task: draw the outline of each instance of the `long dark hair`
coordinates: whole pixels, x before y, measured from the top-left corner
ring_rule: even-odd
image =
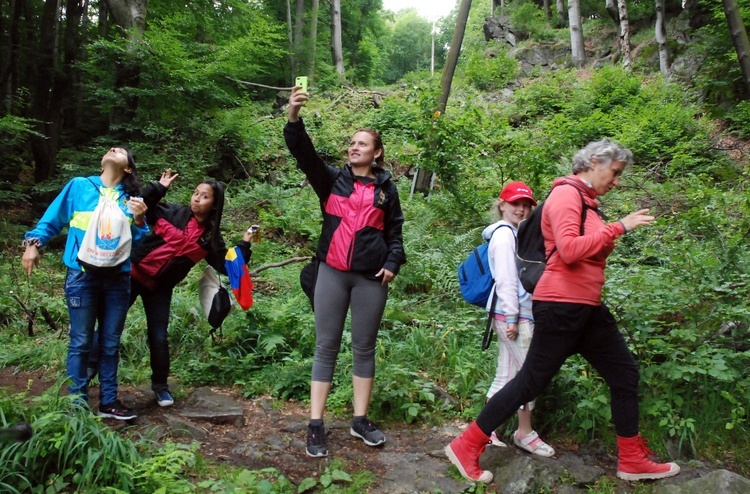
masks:
[[[135,161],[132,154],[129,150],[122,148],[127,152],[128,166],[131,170],[131,173],[126,173],[121,183],[125,192],[129,196],[142,196],[142,184],[138,175]]]
[[[210,232],[208,240],[210,247],[210,251],[217,252],[221,245],[221,237],[220,228],[225,198],[225,188],[224,184],[216,180],[206,179],[200,183],[208,185],[212,188],[214,201],[212,209],[205,226],[207,232]]]

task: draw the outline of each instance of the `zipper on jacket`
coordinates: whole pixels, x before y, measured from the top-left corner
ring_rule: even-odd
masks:
[[[347,268],[351,271],[354,251],[354,246],[357,234],[360,230],[360,224],[362,205],[367,187],[372,185],[374,190],[374,183],[365,185],[360,183],[361,193],[358,194],[357,214],[353,226],[353,235],[347,256]],[[357,182],[355,179],[354,186],[355,193],[357,193]]]

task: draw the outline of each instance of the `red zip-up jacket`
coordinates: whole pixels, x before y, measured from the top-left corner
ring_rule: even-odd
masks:
[[[587,204],[594,209],[598,207],[595,191],[575,175],[557,178],[542,210],[542,230],[547,256],[557,245],[557,249],[548,262],[544,272],[533,294],[532,300],[574,303],[597,306],[601,304],[602,289],[605,281],[604,271],[608,255],[613,251],[616,239],[625,233],[623,225],[619,221],[607,225],[593,210],[586,215],[584,234],[580,235],[582,212],[581,192]],[[570,183],[574,186],[558,187],[564,182]]]
[[[287,146],[319,198],[323,217],[323,226],[317,249],[317,257],[337,270],[360,272],[373,279],[382,267],[397,275],[401,265],[406,262],[402,236],[403,216],[396,186],[391,179],[391,173],[380,167],[372,167],[376,177],[373,183],[364,184],[355,178],[348,163],[344,168],[336,168],[325,164],[316,152],[301,119],[297,122],[288,122],[283,130]]]
[[[222,237],[216,249],[212,249],[208,231],[203,226],[198,224],[188,205],[161,202],[168,188],[158,182],[152,182],[143,188],[143,198],[148,208],[147,221],[153,231],[138,248],[134,249],[131,255],[132,269],[131,273],[134,279],[151,290],[162,289],[171,289],[184,279],[195,265],[205,258],[210,265],[223,274],[227,274],[224,263],[227,250]],[[238,244],[247,263],[251,256],[251,244],[240,240]]]

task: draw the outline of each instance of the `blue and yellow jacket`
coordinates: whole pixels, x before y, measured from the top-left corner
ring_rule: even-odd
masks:
[[[99,202],[100,192],[107,197],[117,201],[118,205],[128,218],[131,225],[132,243],[133,248],[140,244],[145,238],[149,231],[147,222],[141,227],[133,225],[133,216],[127,209],[126,202],[130,199],[120,183],[112,189],[104,186],[99,175],[89,177],[76,177],[69,181],[48,208],[34,229],[25,234],[25,240],[38,239],[43,247],[52,238],[60,234],[65,225],[69,227],[63,259],[64,264],[71,269],[82,270],[77,258],[79,249],[93,212]],[[130,272],[130,262],[125,262],[121,268],[121,272]]]

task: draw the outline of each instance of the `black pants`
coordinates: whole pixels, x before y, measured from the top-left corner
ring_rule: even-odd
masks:
[[[477,424],[484,433],[488,435],[515,414],[520,406],[533,400],[543,391],[568,357],[577,353],[583,356],[605,380],[610,389],[612,417],[618,436],[631,437],[638,434],[638,400],[637,391],[639,379],[638,366],[616,325],[614,318],[605,305],[595,306],[579,304],[535,301],[533,305],[535,327],[529,351],[520,372],[486,403],[477,420]]]

